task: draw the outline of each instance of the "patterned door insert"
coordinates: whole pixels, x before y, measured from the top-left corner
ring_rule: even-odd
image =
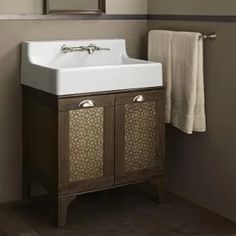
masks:
[[[155,102],[143,102],[145,103],[133,104],[126,104],[125,107],[125,172],[140,170],[155,167],[156,151],[156,113]]]
[[[72,182],[94,178],[103,176],[103,148],[104,140],[104,108],[100,107],[85,109],[73,110],[69,112],[69,164],[70,182]]]

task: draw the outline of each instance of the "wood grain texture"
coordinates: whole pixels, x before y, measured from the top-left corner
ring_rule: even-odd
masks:
[[[122,93],[134,92],[143,91],[151,91],[165,89],[165,87],[163,86],[157,86],[155,87],[141,88],[129,89],[119,90],[107,91],[95,92],[85,93],[77,94],[65,95],[61,95],[57,96],[59,100],[60,99],[66,98],[85,97],[91,96],[108,95],[114,95]]]
[[[67,213],[68,208],[71,202],[76,199],[76,196],[68,196],[70,197],[60,198],[57,200],[57,208],[56,225],[59,227],[64,227],[66,223]]]
[[[57,145],[58,147],[57,138],[58,129],[57,122],[57,99],[53,96],[24,86],[23,91],[23,99],[24,109],[23,113],[24,121],[23,125],[24,129],[23,136],[24,141],[23,152],[23,168],[24,172],[23,179],[23,190],[24,198],[30,197],[30,183],[32,180],[36,180],[47,190],[57,192]]]
[[[102,94],[98,96],[80,96],[65,98],[60,98],[59,101],[59,111],[66,111],[75,110],[79,108],[79,105],[82,101],[87,100],[93,100],[95,103],[95,107],[112,106],[114,105],[114,96],[112,95],[104,95]]]
[[[58,117],[59,115],[58,128],[58,144],[59,142],[58,149],[58,184],[60,190],[61,186],[66,185],[69,183],[69,159],[68,161],[69,155],[69,116],[68,112],[59,112]]]

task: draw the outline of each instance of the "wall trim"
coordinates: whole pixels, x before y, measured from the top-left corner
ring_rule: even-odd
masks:
[[[148,19],[148,15],[142,14],[104,14],[98,15],[94,14],[90,15],[64,15],[58,15],[60,14],[52,15],[54,14],[49,15],[37,14],[39,15],[33,14],[27,14],[7,15],[1,15],[0,13],[0,20],[146,20]]]
[[[43,15],[29,14],[7,15],[1,15],[0,13],[0,20],[151,20],[174,21],[201,21],[224,22],[236,22],[236,16],[224,15],[171,15],[151,14],[147,15],[143,14],[113,14],[91,15]]]
[[[149,20],[153,20],[172,21],[205,21],[222,22],[236,22],[236,16],[224,15],[167,15],[155,14],[151,14],[147,16]]]

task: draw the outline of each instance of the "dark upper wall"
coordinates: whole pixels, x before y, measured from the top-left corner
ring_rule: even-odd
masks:
[[[236,83],[236,69],[235,65],[236,51],[235,43],[236,41],[236,22],[232,23],[223,22],[183,21],[165,21],[149,20],[149,30],[154,29],[197,31],[203,33],[216,32],[218,37],[216,41],[208,40],[204,42],[205,52],[205,80],[207,123],[207,132],[203,134],[186,135],[174,128],[168,127],[167,132],[167,164],[166,164],[168,184],[168,188],[172,191],[182,196],[230,219],[236,221],[236,190],[235,186],[236,174],[236,150],[235,146],[236,134],[236,99],[235,95]],[[193,1],[186,0],[184,5],[179,4],[184,0],[175,1],[165,0],[149,0],[155,4],[152,7],[152,13],[161,14],[200,14],[208,12],[208,14],[217,13],[231,13],[236,10],[235,1],[229,1],[231,6],[226,4],[226,1],[206,1],[202,5],[200,1],[194,1],[198,4],[189,4]],[[212,3],[212,9],[207,9],[205,3]],[[218,8],[220,2],[223,8]],[[178,5],[177,10],[172,7]],[[199,10],[205,8],[204,12]],[[158,7],[158,3],[161,3],[160,7]],[[196,10],[192,9],[196,6]],[[192,11],[188,11],[191,7]]]
[[[175,1],[177,0],[149,0],[149,13],[152,14],[163,14],[190,15],[194,14],[195,15],[236,15],[236,1],[234,0],[181,0]]]

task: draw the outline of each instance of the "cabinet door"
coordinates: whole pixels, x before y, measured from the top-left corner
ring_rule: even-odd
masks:
[[[59,191],[61,196],[76,193],[89,191],[110,186],[114,184],[114,96],[110,95],[100,95],[102,96],[80,97],[61,99],[59,101],[59,185]]]
[[[115,155],[115,164],[116,168],[115,181],[116,184],[121,184],[132,181],[140,181],[155,176],[160,175],[162,171],[164,155],[164,110],[164,89],[159,90],[154,90],[143,92],[134,92],[117,95],[116,100],[116,114]]]

